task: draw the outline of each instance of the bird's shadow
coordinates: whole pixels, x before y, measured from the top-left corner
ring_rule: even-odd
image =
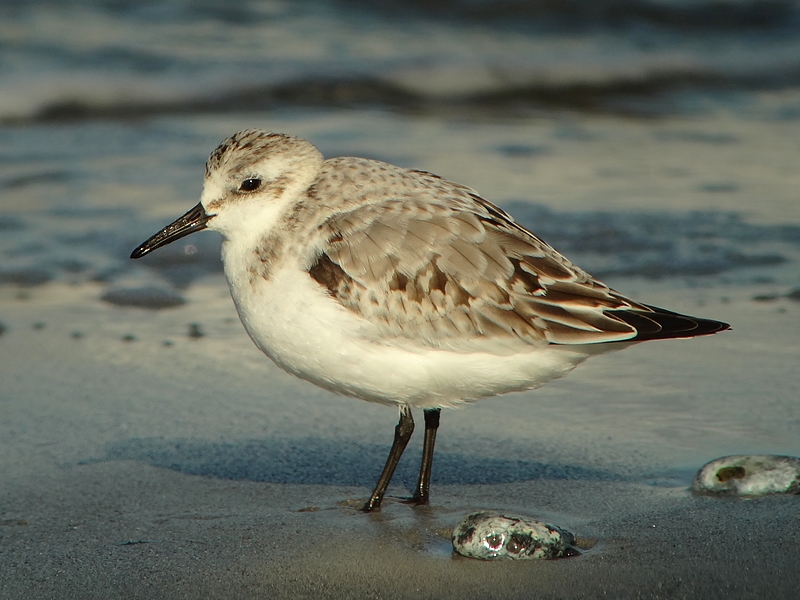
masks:
[[[388,453],[388,447],[309,437],[236,440],[231,442],[218,442],[192,438],[165,439],[152,437],[124,439],[107,445],[105,457],[88,460],[83,463],[123,460],[135,460],[189,474],[227,479],[289,484],[315,484],[371,487],[375,483]],[[437,450],[432,481],[439,484],[497,484],[533,480],[621,480],[622,476],[612,472],[575,465],[546,463],[526,460],[499,459]],[[420,457],[414,452],[407,452],[399,466],[392,481],[412,488],[417,478]]]

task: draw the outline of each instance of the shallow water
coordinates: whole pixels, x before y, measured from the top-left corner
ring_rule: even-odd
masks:
[[[795,371],[800,357],[800,116],[798,4],[645,2],[581,3],[415,3],[412,14],[397,3],[324,2],[142,3],[6,2],[0,9],[0,564],[0,597],[51,597],[91,589],[101,598],[125,588],[133,597],[276,594],[404,597],[414,588],[424,597],[526,597],[533,588],[546,595],[745,597],[755,588],[785,598],[797,585],[796,497],[740,502],[693,497],[687,489],[695,470],[718,455],[752,453],[800,454],[800,412]],[[255,349],[239,324],[221,272],[217,234],[194,234],[137,262],[127,259],[134,246],[198,202],[205,158],[220,140],[239,129],[256,126],[301,135],[330,155],[360,155],[427,170],[475,188],[583,267],[640,301],[731,322],[734,330],[711,338],[647,344],[590,360],[568,378],[534,390],[444,413],[433,477],[433,507],[415,511],[391,500],[381,515],[359,515],[344,501],[365,498],[381,467],[396,418],[395,411],[323,392],[280,371]],[[475,509],[508,510],[552,522],[598,542],[582,557],[535,567],[487,566],[450,558],[446,531]],[[389,493],[401,496],[413,485],[421,441],[414,438]],[[174,304],[158,310],[125,305],[125,290],[158,289],[149,305]]]
[[[716,2],[650,1],[552,2],[417,2],[413,6],[340,0],[203,2],[50,2],[6,2],[2,8],[0,31],[5,56],[0,67],[0,118],[10,122],[137,117],[159,114],[214,114],[304,106],[374,106],[421,114],[519,116],[542,110],[563,109],[650,115],[676,111],[702,112],[715,104],[781,119],[798,117],[797,98],[776,105],[751,100],[755,92],[796,86],[798,80],[800,11],[796,0]]]

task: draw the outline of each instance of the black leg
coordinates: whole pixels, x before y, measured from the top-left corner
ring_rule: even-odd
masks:
[[[435,441],[440,419],[440,409],[428,409],[424,411],[425,429],[422,460],[417,488],[410,502],[416,505],[423,505],[428,503]]]
[[[414,430],[414,421],[410,409],[407,405],[402,405],[400,409],[400,418],[395,430],[394,440],[389,455],[377,484],[370,498],[362,508],[363,512],[370,512],[379,509],[383,498],[394,472]],[[426,413],[426,434],[425,443],[427,446],[427,410]]]

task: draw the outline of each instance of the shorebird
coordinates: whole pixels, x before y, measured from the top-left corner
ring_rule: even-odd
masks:
[[[256,346],[284,370],[332,392],[399,407],[400,416],[389,456],[375,488],[362,510],[377,510],[414,428],[411,408],[423,408],[425,427],[422,462],[417,487],[408,502],[417,505],[428,503],[435,440],[442,408],[509,392],[531,389],[565,375],[587,357],[642,341],[710,335],[730,328],[727,323],[684,315],[631,300],[589,275],[472,189],[421,170],[406,169],[373,160],[350,157],[325,159],[313,144],[294,136],[247,129],[223,141],[208,158],[200,203],[136,248],[130,256],[135,259],[198,230],[212,229],[223,235],[222,258],[231,294],[242,323]]]

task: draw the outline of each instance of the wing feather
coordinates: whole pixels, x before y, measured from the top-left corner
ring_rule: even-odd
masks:
[[[345,307],[374,324],[384,337],[406,338],[410,343],[449,348],[471,348],[488,340],[502,344],[584,344],[701,335],[727,328],[726,324],[680,315],[631,301],[580,269],[505,213],[469,189],[424,172],[380,167],[381,178],[370,184],[359,183],[356,200],[340,212],[334,212],[320,228],[323,240],[308,273]]]

